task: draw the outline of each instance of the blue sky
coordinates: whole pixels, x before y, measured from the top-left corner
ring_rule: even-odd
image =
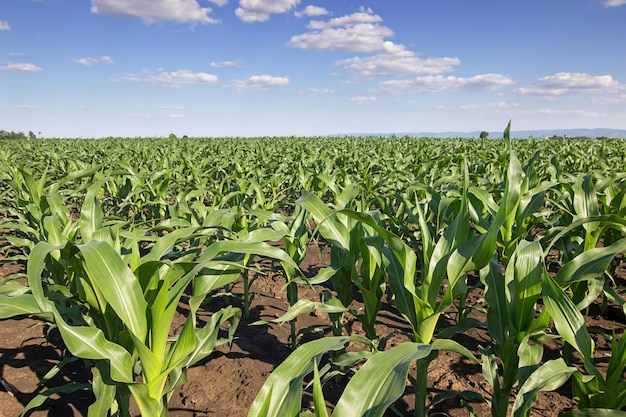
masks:
[[[261,136],[380,132],[502,131],[510,118],[514,129],[626,128],[626,0],[401,0],[89,0],[2,0],[0,7],[0,129],[40,133],[45,137],[166,136],[171,133],[192,136]]]

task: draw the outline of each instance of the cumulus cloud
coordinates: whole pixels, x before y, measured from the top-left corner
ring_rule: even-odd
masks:
[[[606,7],[614,7],[621,6],[626,4],[626,0],[605,0],[604,3]]]
[[[348,99],[352,102],[358,105],[364,105],[373,103],[377,101],[377,98],[374,96],[358,96]]]
[[[0,31],[5,30],[5,31],[10,30],[10,26],[7,21],[4,21],[0,20]]]
[[[241,67],[241,62],[239,61],[223,61],[219,62],[211,62],[209,65],[213,68],[232,67]]]
[[[239,0],[239,6],[235,11],[236,16],[241,20],[247,23],[258,22],[264,22],[268,20],[271,14],[278,14],[287,12],[297,6],[300,2],[300,0],[273,0],[269,1],[265,0]]]
[[[370,9],[362,9],[358,12],[326,21],[311,21],[307,27],[311,30],[303,34],[292,36],[288,42],[289,46],[302,49],[318,49],[345,52],[365,52],[370,53],[382,50],[386,38],[394,35],[391,28],[378,24],[383,20]]]
[[[302,11],[298,11],[294,12],[294,15],[299,18],[302,17],[316,17],[328,15],[329,13],[325,8],[317,6],[311,5],[307,5]]]
[[[364,58],[358,57],[337,61],[336,65],[342,66],[348,70],[361,73],[366,76],[385,76],[403,74],[428,75],[433,75],[451,71],[456,66],[460,64],[460,59],[454,57],[432,58],[420,58],[412,51],[408,50],[402,45],[388,41],[383,43],[383,51],[378,54]]]
[[[189,23],[193,25],[199,24],[218,23],[220,21],[208,15],[213,11],[208,7],[201,7],[197,0],[128,0],[124,1],[116,0],[91,0],[91,12],[97,14],[108,14],[127,17],[136,17],[148,24],[165,21],[173,21],[179,23]],[[213,2],[219,5],[227,3],[219,0]]]
[[[114,62],[111,57],[107,56],[103,56],[99,58],[87,57],[73,59],[73,62],[79,63],[79,64],[87,66],[92,66],[99,63],[106,63],[113,64]]]
[[[610,75],[593,76],[585,73],[572,73],[562,72],[553,75],[542,77],[532,84],[512,90],[514,92],[523,95],[560,96],[568,94],[585,93],[610,93],[617,92],[626,88]]]
[[[229,0],[208,0],[212,3],[215,4],[220,7],[221,7],[227,4]]]
[[[144,77],[141,77],[135,74],[128,74],[119,79],[113,79],[113,81],[140,82],[159,84],[171,87],[178,87],[190,85],[199,85],[216,84],[219,80],[216,75],[201,72],[195,73],[188,70],[180,70],[172,72],[167,72],[163,71],[156,74],[149,74]]]
[[[21,63],[23,62],[11,63],[11,62],[4,65],[0,66],[0,70],[14,71],[21,72],[30,72],[32,73],[37,72],[41,72],[43,69],[31,63]]]
[[[432,76],[423,76],[410,80],[392,80],[381,82],[379,86],[381,90],[395,94],[416,93],[439,92],[466,90],[488,91],[495,90],[514,83],[512,79],[501,74],[488,73],[469,77],[461,77],[449,76],[445,77],[440,75]]]
[[[340,52],[356,52],[374,54],[366,57],[357,56],[339,61],[335,64],[341,66],[350,71],[355,72],[367,77],[407,74],[416,75],[432,75],[450,71],[461,62],[457,57],[431,58],[421,58],[414,52],[407,49],[404,45],[395,43],[385,39],[394,35],[393,31],[388,27],[382,24],[382,18],[373,12],[372,8],[362,8],[357,12],[325,21],[313,20],[307,26],[308,32],[294,36],[288,41],[288,45],[296,48],[328,50]]]
[[[280,87],[285,86],[289,84],[289,77],[266,75],[254,75],[244,80],[235,80],[231,82],[229,86],[241,91],[247,89],[266,89]]]

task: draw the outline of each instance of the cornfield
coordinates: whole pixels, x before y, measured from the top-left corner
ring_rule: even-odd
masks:
[[[64,352],[23,404],[23,416],[45,408],[50,396],[87,392],[91,403],[84,412],[90,417],[179,415],[169,405],[182,385],[202,382],[188,378],[190,368],[214,359],[216,350],[228,351],[247,328],[288,328],[287,357],[271,371],[247,408],[247,416],[435,416],[440,403],[453,400],[466,415],[517,416],[531,416],[539,394],[559,391],[572,399],[568,406],[556,407],[554,416],[626,416],[626,314],[623,255],[626,250],[626,142],[619,140],[511,140],[509,124],[500,140],[440,139],[402,137],[137,139],[1,141],[0,148],[2,263],[24,265],[16,272],[0,278],[0,320],[32,318],[61,339]],[[485,389],[432,391],[431,372],[440,355],[452,353],[479,370]],[[256,288],[269,278],[280,281],[287,303],[280,315],[264,316],[256,307],[264,303]],[[81,365],[91,378],[52,386],[48,381],[70,363]],[[303,260],[313,252],[327,260],[317,269],[304,268]],[[612,329],[589,326],[589,316],[612,317]],[[463,335],[479,330],[485,335],[479,346],[465,345]],[[303,326],[303,317],[314,315],[322,320],[315,328]],[[392,314],[397,326],[378,325]],[[600,339],[607,347],[600,357],[595,347]],[[4,379],[0,362],[4,390],[11,392],[11,381]],[[182,326],[172,324],[182,314]]]

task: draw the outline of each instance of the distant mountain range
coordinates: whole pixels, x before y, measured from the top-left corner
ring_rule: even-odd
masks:
[[[555,129],[511,131],[511,138],[518,138],[522,139],[533,138],[548,138],[553,136],[582,137],[596,138],[601,137],[626,139],[626,130],[622,129],[598,128],[592,129]],[[481,131],[464,132],[452,131],[446,132],[409,132],[387,133],[352,134],[349,136],[408,136],[419,137],[442,138],[479,138]],[[494,139],[502,137],[503,131],[496,132],[490,131],[489,138]]]

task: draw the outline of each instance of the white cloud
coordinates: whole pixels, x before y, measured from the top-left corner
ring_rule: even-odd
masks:
[[[217,76],[203,72],[195,73],[188,70],[180,70],[172,72],[160,72],[156,74],[149,74],[143,78],[134,74],[128,74],[119,79],[114,79],[111,81],[143,82],[148,83],[159,84],[171,87],[178,87],[190,85],[216,84],[219,80]]]
[[[173,114],[168,114],[166,117],[169,119],[181,119],[185,118],[185,115],[180,113],[177,113]]]
[[[5,30],[5,31],[10,30],[10,26],[7,21],[4,21],[0,20],[0,31]]]
[[[100,61],[96,58],[86,57],[85,58],[81,58],[73,59],[73,62],[79,63],[79,64],[87,66],[91,66],[99,62]]]
[[[223,61],[219,62],[212,62],[208,65],[213,68],[232,67],[241,67],[241,62],[239,61]]]
[[[384,76],[405,74],[422,75],[432,75],[450,71],[461,62],[457,57],[431,58],[421,58],[414,52],[407,49],[404,45],[395,43],[385,39],[394,35],[393,31],[388,27],[381,24],[382,18],[373,12],[371,8],[361,8],[358,12],[324,21],[316,20],[310,22],[307,26],[310,30],[303,34],[292,36],[288,42],[289,46],[302,49],[318,49],[342,52],[359,52],[376,54],[368,57],[354,57],[338,61],[335,65],[342,66],[348,70],[359,73],[367,77],[374,76]]]
[[[43,69],[31,63],[23,63],[20,62],[16,63],[9,63],[0,67],[0,70],[14,71],[23,72],[41,72]]]
[[[604,3],[606,7],[614,7],[621,6],[626,4],[626,0],[605,0]]]
[[[99,58],[87,57],[73,59],[73,62],[79,63],[79,64],[87,66],[92,66],[99,63],[106,63],[113,64],[114,62],[111,57],[107,56],[103,56]]]
[[[611,93],[621,91],[626,87],[609,75],[594,76],[584,73],[570,73],[562,72],[557,74],[539,78],[536,82],[527,86],[518,88],[512,91],[519,94],[525,95],[561,96],[566,94],[585,93]]]
[[[348,15],[331,19],[328,21],[312,21],[306,26],[310,29],[319,30],[323,30],[335,27],[343,27],[350,26],[362,23],[378,23],[382,22],[382,18],[378,15],[375,14],[371,8],[365,8],[361,7],[358,12]]]
[[[383,20],[370,9],[360,9],[360,11],[353,14],[331,19],[327,21],[311,21],[307,27],[312,30],[303,34],[292,36],[288,42],[289,46],[304,49],[323,49],[342,52],[364,52],[368,53],[377,52],[384,49],[385,38],[393,36],[393,31],[389,28],[378,23]]]
[[[311,88],[309,89],[300,91],[299,94],[301,95],[314,97],[329,96],[334,94],[334,90],[333,89],[323,88]]]
[[[288,42],[288,45],[300,49],[318,49],[342,52],[363,52],[370,53],[379,51],[383,48],[384,38],[394,35],[390,28],[378,24],[366,23],[360,23],[342,28],[330,28],[318,31],[313,31],[298,35],[292,36]]]
[[[374,96],[355,96],[357,97],[353,97],[349,100],[358,105],[364,105],[373,103],[377,101],[377,98]]]
[[[436,92],[455,91],[464,89],[469,90],[489,91],[498,89],[514,83],[512,79],[500,74],[487,73],[470,77],[440,76],[442,75],[417,77],[411,80],[393,80],[381,82],[379,86],[382,90],[394,94],[417,93]]]
[[[137,17],[149,24],[164,21],[173,21],[179,23],[189,23],[193,25],[197,24],[218,23],[220,21],[208,15],[213,11],[208,7],[201,7],[197,0],[127,0],[123,1],[117,0],[91,0],[92,5],[91,12],[97,14],[101,13],[129,17]],[[224,3],[223,1],[218,1],[217,4]]]
[[[173,105],[167,106],[169,105],[161,105],[163,106],[158,106],[162,109],[182,110],[184,109],[184,106]]]
[[[215,4],[220,7],[221,7],[227,4],[229,0],[208,0],[212,3]]]
[[[294,15],[299,18],[302,17],[317,17],[321,16],[328,15],[329,13],[325,8],[317,6],[311,5],[307,5],[302,11],[298,11],[294,12]]]
[[[289,84],[289,78],[287,77],[266,75],[254,75],[245,80],[233,80],[229,86],[241,91],[247,89],[265,89],[285,86]]]
[[[456,66],[460,64],[460,60],[454,57],[434,58],[420,58],[412,51],[408,50],[402,45],[388,41],[383,43],[383,52],[375,55],[363,58],[359,57],[355,57],[343,60],[337,61],[336,65],[343,66],[348,70],[358,72],[366,76],[384,76],[404,74],[417,74],[432,75],[450,71]]]
[[[241,20],[247,23],[256,22],[264,22],[269,20],[270,14],[275,14],[284,13],[290,10],[299,4],[301,0],[239,0],[239,6],[235,11],[236,16]]]

